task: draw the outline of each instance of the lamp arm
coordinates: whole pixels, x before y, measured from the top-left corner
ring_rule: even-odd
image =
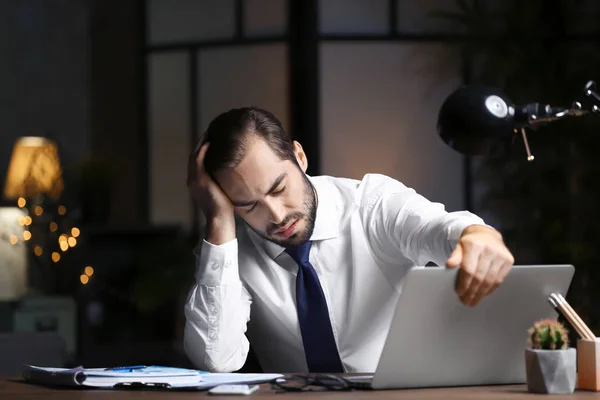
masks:
[[[543,124],[557,120],[562,119],[569,116],[573,116],[577,117],[580,116],[585,115],[591,112],[598,112],[598,107],[594,105],[595,110],[589,110],[583,109],[580,102],[574,102],[570,108],[553,108],[546,106],[548,110],[547,112],[539,114],[534,113],[529,116],[526,125],[531,126],[539,124]]]
[[[549,105],[541,106],[537,103],[528,104],[520,108],[521,115],[525,115],[526,122],[521,126],[520,130],[525,146],[528,161],[533,161],[534,157],[531,153],[528,142],[525,129],[528,127],[534,127],[537,125],[541,125],[568,117],[577,117],[589,114],[600,113],[600,96],[596,91],[596,85],[594,81],[588,81],[584,89],[584,95],[588,100],[585,106],[580,101],[574,101],[570,108],[556,107],[552,107]],[[519,131],[515,128],[515,133]]]
[[[529,104],[521,107],[521,113],[527,116],[527,121],[525,125],[533,126],[531,125],[542,124],[557,120],[570,116],[576,117],[586,115],[590,113],[596,113],[600,112],[600,95],[595,91],[596,85],[594,81],[590,81],[585,85],[584,92],[586,99],[585,105],[578,101],[574,101],[569,108],[561,107],[552,107],[548,105],[542,106],[537,103]]]

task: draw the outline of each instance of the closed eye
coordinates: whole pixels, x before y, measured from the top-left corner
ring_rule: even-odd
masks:
[[[277,191],[273,191],[272,193],[273,195],[277,195],[283,193],[285,191],[286,187],[285,186],[283,187],[279,190]]]
[[[281,194],[285,191],[286,187],[285,186],[280,189],[280,190],[271,192],[272,195],[277,195]],[[250,209],[245,210],[245,213],[248,214],[252,212],[255,208],[257,203],[254,203]]]

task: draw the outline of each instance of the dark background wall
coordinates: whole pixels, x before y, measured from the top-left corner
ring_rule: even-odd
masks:
[[[129,226],[142,223],[146,220],[146,175],[146,137],[144,116],[145,94],[144,88],[145,84],[145,59],[142,47],[145,23],[143,19],[144,2],[140,0],[119,1],[115,0],[92,0],[90,4],[90,19],[89,24],[90,48],[88,53],[90,78],[89,95],[91,102],[91,146],[93,155],[112,164],[116,172],[112,197],[110,219],[111,224]]]
[[[91,115],[92,101],[90,94],[91,66],[88,55],[91,50],[90,25],[90,3],[86,1],[70,0],[60,0],[53,2],[38,0],[15,1],[3,0],[0,4],[0,88],[0,175],[3,184],[14,140],[21,136],[50,136],[59,142],[66,162],[85,156],[90,153],[92,125]]]

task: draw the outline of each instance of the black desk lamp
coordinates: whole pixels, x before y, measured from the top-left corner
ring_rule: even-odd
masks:
[[[439,135],[445,143],[458,152],[468,155],[488,155],[498,151],[500,145],[511,139],[515,135],[521,133],[526,147],[528,161],[533,161],[534,158],[530,151],[525,132],[526,128],[538,126],[569,116],[578,116],[590,113],[600,112],[600,96],[595,90],[596,86],[593,81],[589,81],[584,87],[585,106],[576,100],[570,108],[554,107],[537,103],[532,103],[521,106],[517,106],[503,93],[495,89],[483,86],[475,85],[461,87],[452,93],[444,102],[439,112],[437,128]]]

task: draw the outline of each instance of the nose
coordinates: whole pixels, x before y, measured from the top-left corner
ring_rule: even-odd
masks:
[[[269,214],[269,221],[274,224],[279,224],[283,222],[285,218],[286,213],[282,203],[278,201],[274,200],[266,200],[265,204]]]

